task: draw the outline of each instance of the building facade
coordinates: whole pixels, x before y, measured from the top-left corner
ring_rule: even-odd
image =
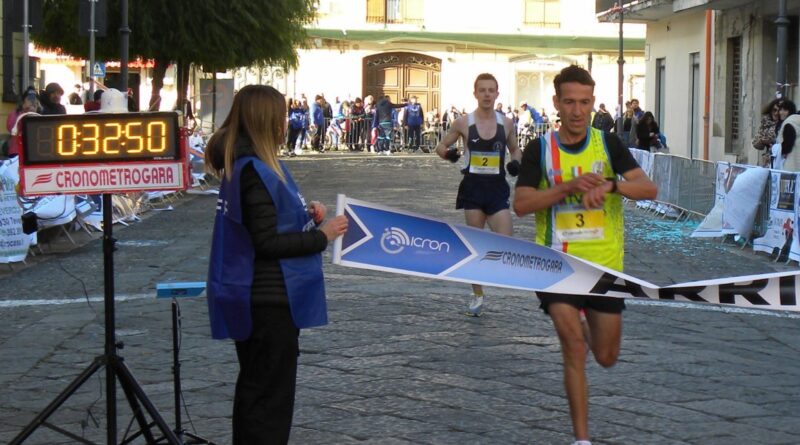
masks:
[[[761,154],[750,145],[760,123],[762,107],[776,97],[777,86],[776,61],[778,0],[761,1],[745,0],[653,0],[646,2],[632,2],[624,8],[624,20],[645,24],[647,28],[645,51],[646,78],[645,97],[669,142],[671,153],[715,161],[721,160],[757,164]],[[798,22],[800,14],[800,0],[786,0],[788,16],[787,86],[784,96],[798,103],[797,83],[800,76]],[[608,8],[609,13],[600,15],[601,21],[616,22],[619,14],[609,10],[616,2],[598,0],[598,9]]]
[[[299,66],[273,84],[292,97],[310,97],[322,93],[331,102],[336,96],[342,100],[387,94],[395,101],[415,95],[426,109],[474,108],[473,81],[478,74],[489,71],[499,80],[499,103],[517,108],[521,101],[552,114],[553,77],[566,65],[577,64],[590,68],[597,82],[596,97],[612,111],[618,101],[618,74],[619,28],[614,24],[598,22],[592,0],[428,0],[320,0],[317,21],[308,27],[309,47],[299,50]],[[624,26],[624,95],[626,99],[644,94],[644,26],[635,24]]]
[[[605,103],[612,113],[618,101],[619,27],[614,23],[599,23],[593,0],[377,0],[320,0],[316,20],[306,28],[309,36],[306,47],[299,49],[299,68],[287,71],[278,67],[248,67],[217,74],[217,88],[232,93],[249,83],[270,84],[292,98],[304,95],[310,99],[322,92],[330,101],[388,94],[396,101],[415,95],[428,111],[436,107],[440,112],[453,106],[468,110],[474,108],[473,81],[478,74],[489,71],[498,79],[500,95],[497,102],[516,109],[522,101],[552,115],[553,78],[565,65],[578,64],[591,70],[597,82],[596,93],[598,103]],[[59,82],[68,94],[76,82],[88,86],[84,62],[40,51],[31,44],[33,84],[41,88],[48,82]],[[623,98],[637,97],[645,104],[645,25],[627,23],[624,27],[624,65]],[[190,82],[190,97],[205,126],[211,128],[211,97],[216,95],[218,113],[225,104],[220,92],[211,93],[211,74],[195,70]],[[131,90],[139,97],[140,108],[145,109],[150,95],[152,66],[129,67],[130,72],[140,77]],[[165,80],[161,109],[170,109],[175,101],[174,70],[170,69]],[[20,34],[13,32],[14,53],[21,54]],[[12,87],[5,95],[8,109],[17,97]],[[117,84],[113,79],[99,78],[100,83]],[[113,75],[114,64],[106,63],[107,71]],[[77,106],[71,112],[82,112]]]

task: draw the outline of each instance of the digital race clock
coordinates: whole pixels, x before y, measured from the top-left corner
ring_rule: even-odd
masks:
[[[190,183],[189,165],[186,159],[186,140],[184,131],[178,126],[178,115],[174,112],[148,112],[144,113],[89,113],[78,115],[42,115],[30,114],[22,117],[19,136],[22,147],[20,154],[20,187],[23,195],[106,193],[123,193],[139,191],[169,191],[186,189]]]
[[[168,112],[155,112],[153,113],[106,113],[75,115],[26,116],[22,121],[22,132],[24,152],[22,159],[26,165],[33,165],[49,163],[82,163],[135,160],[139,161],[154,160],[174,160],[180,157],[177,114]]]

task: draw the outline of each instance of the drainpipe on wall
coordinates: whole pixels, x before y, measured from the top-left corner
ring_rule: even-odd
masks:
[[[30,27],[29,0],[23,0],[23,46],[22,75],[22,84],[19,89],[21,94],[30,84],[30,65],[29,67],[30,59],[29,55],[30,35]]]
[[[786,61],[787,57],[788,27],[790,22],[787,16],[787,9],[786,0],[779,0],[779,10],[777,19],[774,21],[777,27],[776,64],[776,97],[781,98],[786,96],[787,79],[786,81],[787,70]]]
[[[704,134],[703,139],[703,160],[709,160],[709,146],[710,108],[710,80],[712,68],[711,65],[712,26],[713,10],[707,10],[705,20],[705,63],[704,86],[704,99],[703,130]]]

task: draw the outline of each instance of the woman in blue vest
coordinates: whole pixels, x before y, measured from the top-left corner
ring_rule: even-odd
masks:
[[[327,315],[321,256],[328,243],[347,231],[347,218],[340,216],[325,221],[326,207],[314,200],[307,205],[286,167],[277,158],[286,131],[286,102],[282,94],[270,86],[250,85],[241,89],[234,98],[230,113],[218,131],[212,136],[205,154],[210,171],[221,180],[212,244],[207,290],[212,336],[217,339],[234,338],[240,369],[235,392],[233,414],[233,444],[285,444],[289,440],[295,393],[299,329],[327,324]]]

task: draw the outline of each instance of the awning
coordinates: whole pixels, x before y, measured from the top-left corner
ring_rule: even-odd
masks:
[[[588,52],[617,52],[619,48],[619,39],[614,37],[508,34],[449,33],[418,31],[376,30],[321,29],[306,29],[309,37],[353,42],[366,41],[380,43],[437,43],[454,45],[458,49],[466,49],[470,48],[528,53],[535,52],[553,54],[580,54]],[[624,38],[624,48],[626,52],[644,52],[645,38]]]

